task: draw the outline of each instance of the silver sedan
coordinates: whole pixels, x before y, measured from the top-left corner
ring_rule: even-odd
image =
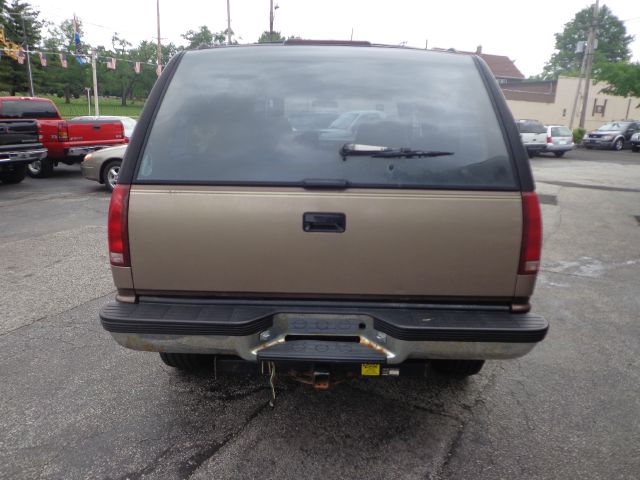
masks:
[[[123,157],[126,150],[127,145],[122,145],[114,147],[102,149],[87,155],[81,164],[81,170],[84,177],[88,179],[93,180],[105,185],[108,191],[113,191],[116,184]]]

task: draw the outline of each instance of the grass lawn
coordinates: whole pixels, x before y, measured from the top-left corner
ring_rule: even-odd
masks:
[[[143,105],[143,101],[137,101],[124,107],[120,105],[121,100],[116,98],[101,98],[99,100],[100,115],[107,115],[129,116],[137,119],[142,109]],[[61,115],[66,118],[83,115],[88,115],[88,106],[86,97],[77,99],[72,98],[70,104],[64,104],[64,98],[52,97],[47,97],[54,101],[60,111]],[[91,108],[91,114],[95,115],[93,102]]]

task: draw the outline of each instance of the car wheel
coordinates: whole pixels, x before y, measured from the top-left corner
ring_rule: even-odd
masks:
[[[160,356],[162,362],[171,367],[183,371],[197,371],[205,369],[212,366],[212,356],[204,354],[166,353],[161,351]]]
[[[28,164],[27,172],[30,177],[37,178],[43,178],[47,177],[51,175],[53,171],[53,162],[49,159],[41,159]]]
[[[561,157],[566,153],[563,151],[556,151],[558,152],[554,152],[554,155],[559,158],[560,157]]]
[[[438,373],[447,376],[455,378],[463,378],[477,374],[480,372],[485,362],[484,360],[431,360],[431,368]]]
[[[112,160],[107,162],[103,168],[103,178],[105,186],[109,192],[112,192],[116,185],[119,173],[121,166],[121,160]]]
[[[624,145],[624,140],[620,138],[615,141],[613,145],[613,150],[620,151],[623,149]]]
[[[27,169],[25,165],[14,165],[11,170],[6,170],[0,173],[0,181],[6,184],[16,184],[22,182],[26,176]]]

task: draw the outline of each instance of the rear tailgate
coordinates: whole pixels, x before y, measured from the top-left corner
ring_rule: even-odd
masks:
[[[504,102],[498,91],[491,97],[481,75],[476,60],[467,56],[433,54],[405,49],[286,47],[269,46],[262,48],[201,50],[184,54],[174,75],[170,72],[161,80],[170,82],[152,118],[146,109],[124,160],[121,185],[131,185],[128,201],[128,247],[133,287],[138,294],[224,295],[319,298],[366,297],[503,300],[515,297],[523,233],[523,203],[516,159],[521,173],[530,167],[518,140],[514,119],[499,117],[492,100]],[[326,124],[325,99],[330,99],[336,116],[375,116],[357,127]],[[341,145],[346,142],[374,152],[346,156]],[[328,130],[343,129],[337,145],[322,141]],[[295,121],[303,114],[325,122],[306,126]],[[305,221],[314,214],[328,218],[313,226]],[[504,129],[511,128],[507,143]],[[391,156],[375,155],[383,150]]]
[[[0,120],[0,147],[11,146],[19,146],[39,143],[38,128],[38,123],[34,120]]]
[[[106,145],[123,143],[124,139],[124,129],[122,123],[117,120],[81,120],[75,121],[71,120],[67,121],[69,142],[75,146],[95,145],[97,143]]]
[[[521,243],[522,209],[520,194],[509,192],[399,191],[352,191],[340,193],[320,193],[294,189],[239,189],[204,187],[167,187],[133,186],[129,202],[129,233],[134,287],[138,290],[319,295],[479,296],[509,297],[513,295]],[[345,214],[346,228],[343,233],[309,232],[303,229],[303,215],[307,212],[337,212]]]

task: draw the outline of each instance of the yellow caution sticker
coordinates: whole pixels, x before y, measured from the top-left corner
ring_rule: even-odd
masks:
[[[378,364],[361,364],[361,375],[364,376],[380,376],[380,365]]]

